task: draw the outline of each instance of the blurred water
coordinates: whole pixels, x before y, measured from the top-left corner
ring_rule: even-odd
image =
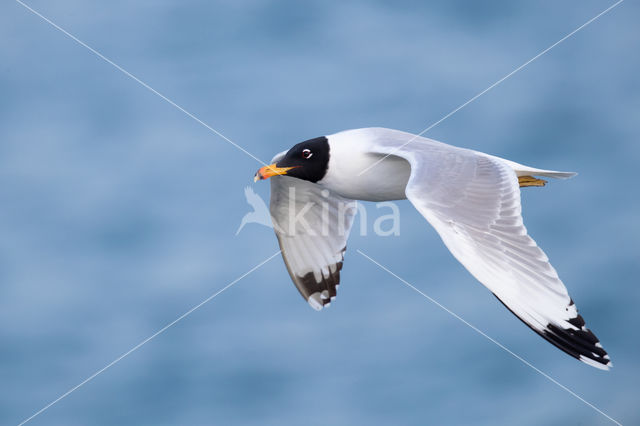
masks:
[[[623,423],[639,423],[638,390],[639,216],[637,181],[639,98],[637,5],[627,1],[428,133],[430,137],[545,168],[578,171],[578,178],[525,192],[523,202],[527,227],[553,261],[586,320],[612,356],[615,367],[606,374],[577,362],[537,337],[508,312],[452,258],[418,213],[404,201],[400,238],[356,237],[351,239],[340,296],[328,311],[315,314],[298,295],[279,257],[32,421],[36,424],[292,424],[608,424],[606,419],[405,287],[354,252],[360,248]],[[0,243],[0,423],[16,424],[277,250],[271,229],[249,224],[237,238],[233,236],[247,208],[243,192],[259,164],[10,0],[0,5]],[[610,5],[605,1],[533,2],[342,2],[56,2],[33,1],[29,4],[265,161],[300,140],[345,129],[376,125],[418,132]],[[268,184],[253,187],[268,198]]]

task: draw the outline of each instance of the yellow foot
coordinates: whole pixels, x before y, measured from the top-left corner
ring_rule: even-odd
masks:
[[[535,186],[540,187],[545,186],[545,185],[547,181],[540,179],[535,178],[531,176],[520,176],[518,177],[519,185],[520,187],[524,187]]]

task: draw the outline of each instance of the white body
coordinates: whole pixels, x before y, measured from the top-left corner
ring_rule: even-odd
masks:
[[[534,168],[487,154],[446,144],[430,139],[395,130],[382,128],[366,128],[345,131],[328,136],[331,151],[328,174],[318,183],[347,198],[368,201],[385,201],[407,199],[405,192],[411,172],[411,167],[408,161],[397,153],[392,154],[372,152],[372,143],[377,139],[384,139],[388,145],[391,137],[395,148],[407,144],[399,150],[417,145],[423,148],[431,149],[433,152],[446,151],[451,155],[458,153],[470,153],[498,160],[512,168],[517,176],[532,175],[566,178],[576,173],[552,171]]]
[[[403,158],[395,156],[390,156],[379,162],[385,154],[371,152],[367,129],[342,132],[328,137],[330,142],[330,158],[328,171],[324,178],[318,183],[347,198],[368,201],[384,201],[406,199],[405,190],[410,176],[411,170],[409,163]],[[372,168],[361,174],[365,169]]]

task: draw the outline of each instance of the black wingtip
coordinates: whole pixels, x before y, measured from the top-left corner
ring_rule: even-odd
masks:
[[[607,370],[612,366],[610,358],[592,331],[585,327],[584,319],[579,314],[574,318],[567,321],[577,328],[562,328],[552,324],[548,324],[541,335],[553,344],[565,352],[581,361],[597,368]]]
[[[562,328],[550,323],[546,325],[545,330],[538,330],[529,324],[517,315],[501,300],[496,296],[499,301],[511,312],[530,328],[546,340],[569,355],[593,367],[604,370],[609,370],[612,366],[610,358],[592,331],[586,328],[584,319],[580,314],[567,321],[577,329],[569,328]],[[569,306],[575,303],[571,300]]]

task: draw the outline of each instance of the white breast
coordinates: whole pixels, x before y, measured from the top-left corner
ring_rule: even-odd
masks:
[[[383,155],[370,153],[369,141],[372,139],[367,135],[367,129],[362,129],[355,131],[343,132],[328,136],[330,151],[330,158],[327,173],[318,183],[336,192],[344,197],[358,200],[371,201],[382,201],[406,199],[405,190],[411,172],[409,163],[404,159],[394,156],[390,156],[369,169],[368,168],[379,160]],[[365,169],[369,170],[361,174]]]

